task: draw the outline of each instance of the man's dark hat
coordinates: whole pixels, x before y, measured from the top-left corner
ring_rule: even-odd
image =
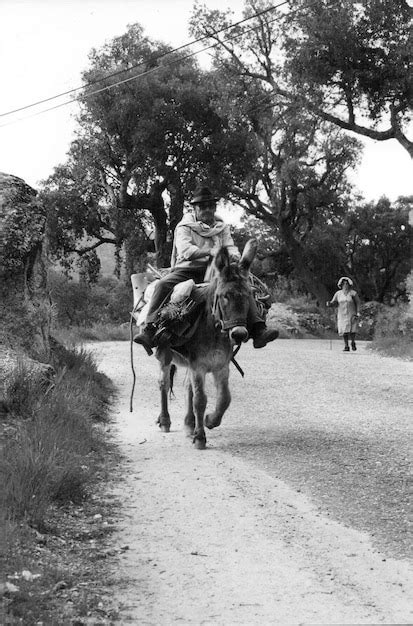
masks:
[[[220,199],[214,195],[209,188],[205,186],[201,186],[195,190],[193,199],[190,202],[192,205],[206,202],[215,201],[215,202]]]

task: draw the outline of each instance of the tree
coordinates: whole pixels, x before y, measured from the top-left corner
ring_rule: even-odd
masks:
[[[214,97],[213,86],[207,74],[200,70],[193,59],[174,53],[166,45],[148,40],[139,25],[134,25],[124,34],[91,55],[91,69],[84,73],[84,79],[89,85],[84,95],[77,136],[69,151],[67,163],[57,168],[54,174],[46,183],[43,196],[49,212],[49,227],[56,254],[67,258],[70,253],[88,254],[104,243],[114,244],[119,252],[123,245],[130,257],[149,250],[152,243],[149,234],[152,230],[159,265],[168,265],[172,233],[183,212],[184,201],[199,179],[210,175],[216,179],[221,171],[225,153],[219,149],[222,123],[211,104]],[[140,78],[117,84],[120,79],[134,78],[138,71]],[[169,197],[169,204],[165,198],[165,191]],[[112,74],[124,71],[122,76]],[[133,272],[133,262],[128,267]]]
[[[333,4],[328,0],[320,0],[309,3],[305,0],[290,1],[290,11],[286,15],[274,13],[274,8],[269,0],[246,0],[244,14],[246,18],[259,14],[255,21],[229,29],[230,35],[224,30],[231,25],[228,12],[208,11],[205,7],[197,8],[192,19],[193,32],[209,36],[218,42],[222,49],[216,53],[222,61],[224,50],[244,72],[248,56],[257,59],[256,69],[250,75],[266,83],[273,98],[296,102],[322,119],[354,133],[380,141],[395,138],[413,157],[413,141],[406,136],[411,125],[413,82],[411,68],[412,32],[412,9],[405,0],[336,0]],[[267,34],[276,29],[277,37],[270,41]],[[250,40],[250,46],[239,45],[247,36]],[[262,56],[259,41],[266,47],[266,55]],[[255,34],[259,48],[251,42]]]
[[[367,300],[374,300],[380,302],[387,302],[404,294],[405,290],[404,282],[411,268],[411,249],[413,233],[413,229],[408,220],[408,215],[413,206],[413,197],[407,198],[400,198],[393,206],[387,198],[383,197],[376,203],[370,203],[362,205],[348,215],[346,224],[347,234],[347,269],[356,279],[362,296]]]
[[[413,77],[411,69],[412,33],[412,9],[405,0],[342,0],[332,3],[328,0],[319,0],[310,4],[305,0],[290,2],[290,14],[285,18],[286,34],[284,49],[286,56],[285,68],[288,84],[287,91],[277,79],[272,85],[274,92],[299,99],[304,105],[322,119],[333,123],[343,129],[380,141],[395,138],[413,158],[413,141],[407,137],[412,111]]]
[[[208,11],[204,6],[195,10],[192,20],[193,30],[199,35],[208,35],[220,45],[215,55],[222,64],[229,57],[242,73],[264,84],[273,100],[299,104],[318,117],[348,131],[380,141],[395,138],[413,157],[413,141],[406,136],[411,122],[413,83],[411,68],[412,32],[412,8],[403,0],[317,0],[310,3],[306,0],[290,0],[290,10],[285,14],[275,13],[270,0],[246,0],[244,14],[246,18],[257,15],[254,21],[231,28],[229,32],[221,31],[231,25],[229,12]],[[251,59],[256,61],[251,69]]]
[[[268,89],[275,71],[272,52],[279,35],[278,29],[263,18],[259,18],[259,27],[243,32],[237,28],[228,42],[216,34],[212,34],[221,44],[216,53],[215,68],[222,84],[221,97],[217,104],[220,115],[227,118],[227,134],[237,133],[239,128],[248,135],[244,145],[249,146],[250,154],[245,167],[231,171],[229,198],[243,208],[247,214],[254,216],[273,228],[287,250],[298,276],[310,292],[322,303],[328,299],[328,289],[316,277],[309,262],[309,244],[313,229],[343,217],[348,207],[350,187],[346,179],[346,171],[356,163],[362,146],[354,139],[346,136],[331,124],[323,121],[298,103],[282,98],[275,101]],[[210,13],[201,8],[194,23],[194,33],[200,36],[199,24],[208,23],[215,33],[227,24],[227,16],[216,12]]]

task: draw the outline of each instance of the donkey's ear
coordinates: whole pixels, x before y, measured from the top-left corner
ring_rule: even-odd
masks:
[[[258,247],[258,243],[256,239],[251,239],[247,241],[245,246],[239,263],[242,270],[248,270],[250,266],[253,261]]]
[[[220,273],[224,270],[230,267],[230,259],[228,251],[229,250],[225,247],[221,247],[218,251],[215,257],[215,263],[216,267]]]

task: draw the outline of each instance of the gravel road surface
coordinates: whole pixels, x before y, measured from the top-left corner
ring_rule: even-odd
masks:
[[[207,451],[195,451],[183,432],[185,372],[180,369],[175,386],[175,396],[170,405],[172,431],[163,435],[154,423],[159,412],[156,360],[135,347],[134,358],[137,377],[133,413],[128,412],[132,380],[128,341],[93,345],[101,369],[114,380],[119,390],[113,430],[123,456],[111,493],[121,502],[113,544],[127,546],[116,563],[111,599],[119,612],[119,623],[160,626],[179,624],[215,626],[289,624],[407,624],[413,622],[413,577],[408,520],[408,490],[411,473],[411,426],[413,411],[413,363],[373,355],[361,341],[357,353],[343,353],[341,341],[279,340],[260,351],[245,345],[237,358],[246,373],[243,380],[234,368],[231,374],[232,403],[218,429],[207,432]]]

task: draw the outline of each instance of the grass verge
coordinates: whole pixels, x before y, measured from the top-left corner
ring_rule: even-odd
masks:
[[[5,385],[4,412],[0,426],[0,534],[3,539],[0,543],[0,577],[1,623],[53,623],[59,599],[53,589],[62,577],[62,568],[68,573],[84,566],[83,552],[76,543],[65,553],[64,547],[68,540],[59,541],[58,536],[64,534],[70,537],[82,517],[81,511],[93,511],[92,491],[96,486],[111,446],[102,435],[109,418],[109,410],[114,390],[109,379],[99,372],[91,354],[82,349],[67,349],[60,346],[54,353],[52,361],[56,373],[53,382],[43,385],[36,381],[23,363],[19,363],[9,374]],[[39,548],[39,536],[44,556],[47,544],[54,549],[43,561],[36,558]],[[65,581],[62,590],[74,585],[69,581]],[[73,520],[69,519],[73,510],[78,511]],[[80,559],[74,557],[77,551]],[[71,565],[74,558],[76,565]]]

